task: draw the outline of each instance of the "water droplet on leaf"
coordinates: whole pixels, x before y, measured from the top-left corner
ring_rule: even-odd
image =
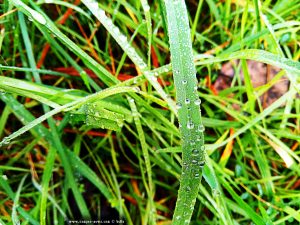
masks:
[[[198,161],[196,160],[192,160],[193,165],[194,164],[197,164]]]
[[[205,127],[203,125],[199,125],[198,131],[199,129],[200,132],[204,132],[205,131]]]
[[[192,122],[188,122],[187,125],[188,130],[189,129],[193,129],[194,128],[194,124]]]
[[[201,168],[204,167],[205,163],[205,161],[201,161],[200,163],[199,161],[199,165]]]
[[[192,154],[196,155],[199,154],[199,150],[195,149],[193,149],[192,152]]]
[[[43,25],[45,25],[47,22],[44,16],[38,12],[36,11],[32,11],[31,14],[34,19],[38,22]]]
[[[201,100],[199,99],[198,99],[194,101],[195,106],[196,105],[200,105],[201,104]]]
[[[176,105],[177,110],[178,109],[182,108],[182,104],[178,102]]]

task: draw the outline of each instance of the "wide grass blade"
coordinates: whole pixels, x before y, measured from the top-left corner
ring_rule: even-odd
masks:
[[[189,224],[193,211],[201,180],[202,169],[205,163],[204,130],[201,119],[200,106],[201,102],[197,94],[197,83],[195,66],[193,62],[192,46],[187,12],[184,0],[165,0],[167,15],[167,20],[173,75],[176,89],[176,93],[178,112],[178,116],[182,138],[182,172],[180,180],[180,185],[175,211],[173,215],[173,224]]]

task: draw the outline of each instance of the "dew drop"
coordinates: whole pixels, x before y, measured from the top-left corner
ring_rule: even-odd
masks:
[[[177,110],[178,109],[182,108],[182,104],[178,102],[176,105]]]
[[[41,14],[35,11],[32,11],[31,14],[34,19],[38,22],[43,25],[45,25],[47,21],[46,21],[45,17]]]
[[[248,192],[244,192],[241,196],[242,199],[244,200],[248,198],[249,197],[249,193]]]
[[[187,125],[188,130],[189,129],[193,129],[194,128],[194,124],[192,122],[188,122]]]
[[[194,101],[195,106],[196,105],[200,105],[201,104],[201,100],[199,99],[198,99]]]
[[[138,87],[134,87],[134,91],[139,92],[142,90]]]
[[[118,27],[114,27],[113,30],[115,34],[119,35],[120,32]]]
[[[187,84],[187,80],[182,80],[182,84],[185,85]]]
[[[205,163],[205,161],[201,161],[200,163],[199,161],[199,166],[200,168],[204,167]]]
[[[145,5],[144,7],[144,11],[147,12],[151,9],[150,8],[149,5]]]
[[[95,1],[90,1],[92,2],[88,2],[87,5],[87,7],[88,5],[90,9],[93,10],[98,9],[98,12],[100,15],[101,11],[103,11],[103,10],[99,10],[98,5],[99,4]]]
[[[193,149],[192,152],[192,154],[196,155],[199,154],[199,150],[195,149]]]
[[[212,190],[212,194],[215,199],[217,197],[220,196],[220,193],[218,189],[214,188]]]
[[[113,26],[113,22],[110,20],[112,19],[106,18],[106,22],[108,27],[109,27]],[[103,21],[103,23],[104,23],[104,22]]]
[[[194,177],[197,178],[199,178],[200,174],[199,173],[195,173]]]
[[[190,161],[194,164],[197,164],[198,161],[194,159],[195,160]]]
[[[80,76],[87,76],[87,74],[83,69],[80,73]]]
[[[148,67],[147,66],[143,61],[140,61],[139,64],[140,69],[142,69],[142,70]]]
[[[199,125],[198,131],[199,129],[200,132],[204,132],[205,130],[204,126],[203,125]]]
[[[151,81],[156,82],[157,80],[158,79],[154,76],[151,76],[150,79]]]
[[[186,100],[185,98],[185,103],[188,104],[190,104],[190,99],[188,97]]]
[[[201,146],[201,150],[204,151],[205,150],[205,146],[203,146],[205,145]]]
[[[176,216],[176,220],[177,220],[181,219],[181,216]]]
[[[124,43],[127,42],[127,37],[124,35],[122,35],[118,38],[120,38],[120,41]]]
[[[271,208],[270,206],[267,210],[267,214],[270,215],[272,214],[273,210],[272,206]]]

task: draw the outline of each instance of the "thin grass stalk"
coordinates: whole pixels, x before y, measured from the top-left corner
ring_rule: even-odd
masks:
[[[145,15],[146,22],[147,26],[148,42],[148,59],[147,64],[148,62],[148,68],[151,69],[151,52],[152,34],[152,27],[151,18],[150,7],[147,1],[148,0],[141,0],[142,5]]]
[[[148,195],[150,206],[149,204],[150,209],[149,216],[149,224],[155,224],[156,216],[155,217],[156,211],[153,200],[154,196],[154,188],[152,176],[152,172],[150,158],[147,146],[146,141],[145,135],[143,130],[139,114],[135,103],[133,98],[129,97],[127,97],[133,116],[135,124],[137,129],[138,135],[140,142],[145,162],[147,178],[148,179],[148,183],[143,179],[146,191]]]

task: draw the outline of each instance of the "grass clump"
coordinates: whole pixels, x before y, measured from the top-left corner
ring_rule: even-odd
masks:
[[[0,134],[1,138],[0,157],[0,224],[62,224],[76,220],[116,221],[130,224],[299,224],[299,109],[299,78],[300,72],[299,55],[299,1],[219,1],[211,0],[195,2],[178,0],[136,1],[36,1],[6,0],[1,3],[0,30],[1,69],[0,84]],[[257,85],[258,77],[265,77],[264,82]]]

